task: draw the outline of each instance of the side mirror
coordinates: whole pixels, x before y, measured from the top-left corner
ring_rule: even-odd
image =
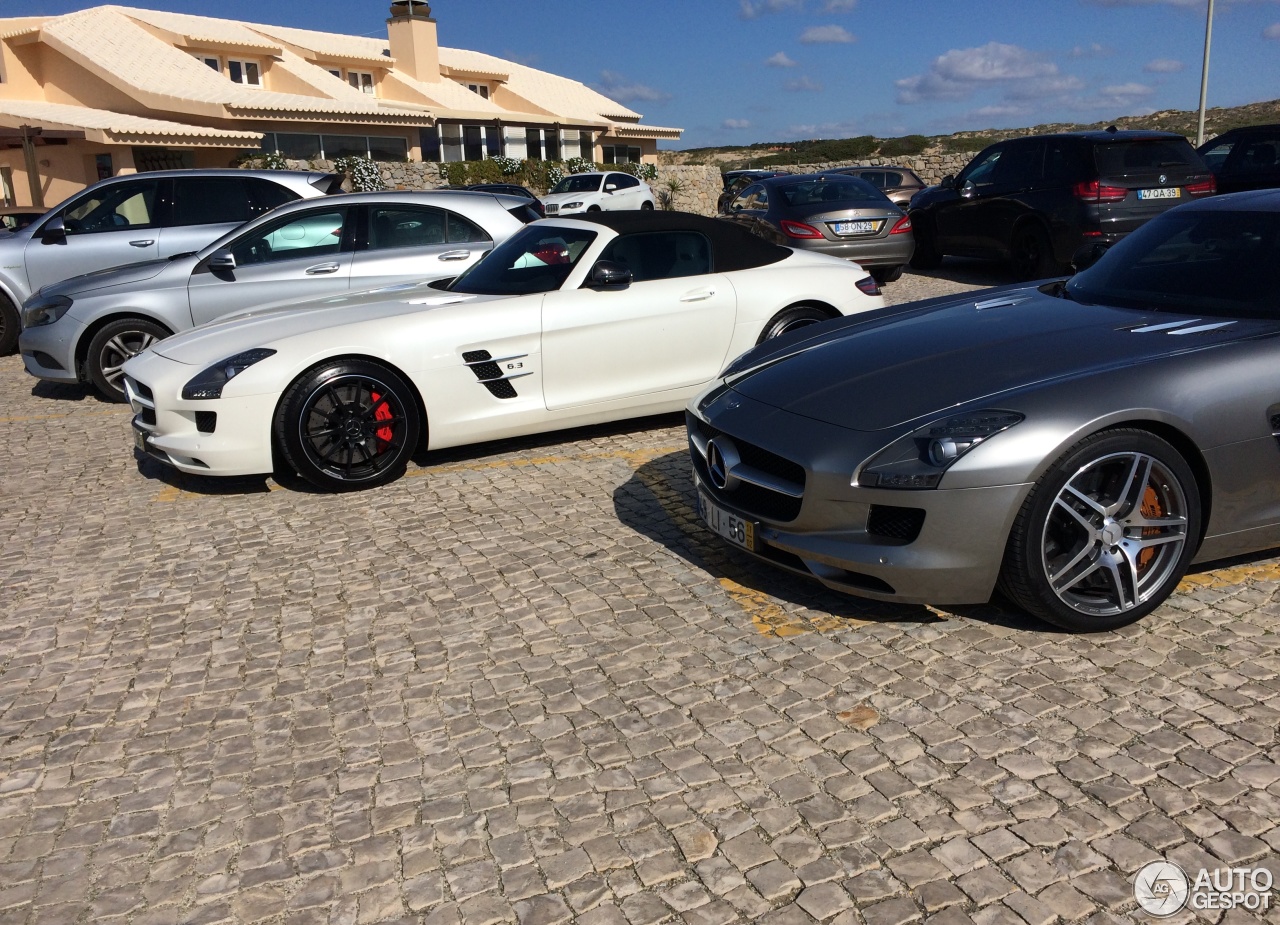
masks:
[[[41,231],[41,240],[43,244],[52,244],[65,242],[67,237],[67,233],[62,216],[55,216],[44,225]]]
[[[629,286],[632,281],[632,273],[629,268],[611,261],[602,260],[597,262],[590,273],[589,282],[590,286],[609,289],[623,289]]]
[[[607,193],[612,193],[618,188],[616,184],[606,184],[603,190]]]
[[[216,251],[208,258],[207,265],[210,270],[219,271],[230,271],[236,269],[237,265],[236,259],[230,248],[221,248]]]
[[[949,189],[954,188],[955,183],[955,179],[954,175],[945,175],[941,180],[939,184],[940,188]]]
[[[976,194],[976,187],[972,180],[966,180],[959,190],[961,196],[966,199],[971,198]]]
[[[740,202],[736,202],[731,205],[731,211],[735,212],[739,212],[743,211],[743,204]]]
[[[1074,272],[1080,272],[1094,265],[1110,248],[1110,244],[1102,242],[1091,242],[1083,245],[1074,252],[1070,261]]]

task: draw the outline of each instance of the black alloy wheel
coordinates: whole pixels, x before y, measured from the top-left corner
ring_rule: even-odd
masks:
[[[801,304],[787,308],[776,315],[767,323],[757,341],[757,345],[778,336],[830,319],[832,315],[823,309],[812,305]]]
[[[1027,221],[1015,229],[1011,248],[1013,269],[1017,279],[1024,281],[1043,279],[1057,274],[1058,268],[1048,234],[1042,225],[1033,221]]]
[[[1136,621],[1157,608],[1176,589],[1199,542],[1201,507],[1198,485],[1186,461],[1172,445],[1147,431],[1120,429],[1093,434],[1066,452],[1038,481],[1020,509],[1008,542],[1000,578],[1000,590],[1025,611],[1071,631],[1084,632],[1114,629]]]
[[[422,427],[420,412],[411,386],[397,373],[377,363],[356,359],[333,360],[309,371],[292,384],[282,397],[275,421],[275,435],[286,462],[307,481],[323,490],[342,491],[381,486],[399,477],[418,444]]]

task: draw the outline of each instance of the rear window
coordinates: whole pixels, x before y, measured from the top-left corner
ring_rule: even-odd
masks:
[[[789,206],[801,206],[825,203],[846,203],[850,202],[883,204],[887,201],[882,193],[864,180],[852,177],[836,180],[831,179],[807,181],[781,187],[778,191]]]
[[[1103,144],[1095,146],[1095,158],[1099,173],[1103,176],[1121,176],[1172,170],[1187,172],[1201,172],[1205,169],[1202,162],[1190,143],[1183,139],[1154,139]]]

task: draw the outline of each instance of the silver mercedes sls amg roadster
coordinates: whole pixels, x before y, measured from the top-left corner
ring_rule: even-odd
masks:
[[[1170,595],[1189,565],[1280,546],[1280,190],[1221,196],[1174,209],[1137,230],[1072,278],[893,307],[806,328],[748,351],[688,405],[687,422],[700,513],[712,531],[756,556],[853,594],[891,601],[956,605],[987,601],[997,588],[1024,610],[1077,632],[1114,628],[1144,617]]]

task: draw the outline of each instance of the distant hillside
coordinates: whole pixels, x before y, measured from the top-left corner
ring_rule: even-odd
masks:
[[[995,141],[1018,136],[1105,128],[1113,124],[1122,129],[1143,129],[1179,132],[1194,141],[1198,124],[1198,111],[1166,110],[1142,116],[1128,116],[1092,123],[1053,123],[1015,129],[990,129],[935,136],[912,135],[895,138],[878,138],[869,135],[842,139],[817,139],[782,142],[764,142],[743,146],[712,147],[659,152],[660,164],[713,164],[727,170],[748,166],[761,167],[867,159],[874,157],[894,157],[936,152],[976,151]],[[1234,107],[1213,108],[1206,111],[1206,139],[1233,128],[1263,123],[1280,122],[1280,99]]]

